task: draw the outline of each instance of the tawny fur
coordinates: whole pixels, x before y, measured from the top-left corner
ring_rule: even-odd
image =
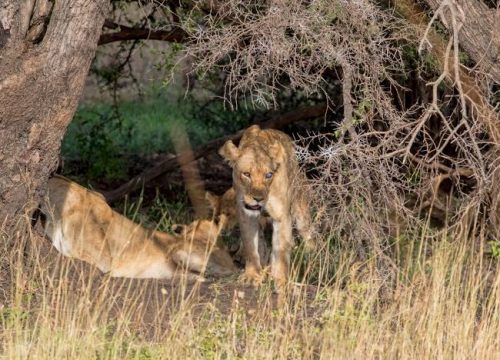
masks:
[[[224,215],[226,219],[224,230],[231,231],[235,228],[238,223],[236,203],[236,194],[234,188],[229,188],[223,195],[219,196],[207,191],[205,195],[206,199],[209,203],[210,207],[213,211],[213,217],[216,218],[222,215]]]
[[[210,208],[213,212],[213,217],[216,218],[223,216],[225,221],[222,231],[231,232],[238,224],[238,219],[236,199],[236,194],[234,188],[230,187],[223,195],[219,196],[210,192],[206,191],[206,198],[210,206]],[[262,229],[272,225],[272,219],[268,215],[260,214],[259,223]]]
[[[223,194],[219,196],[207,191],[206,194],[206,198],[213,213],[213,218],[217,219],[221,217],[225,219],[225,222],[222,231],[231,234],[235,234],[235,228],[238,226],[238,215],[235,189],[232,187]],[[272,229],[272,219],[267,215],[262,214],[259,219],[260,231],[258,249],[261,265],[265,266],[269,264],[270,253],[270,249],[264,238],[263,234],[267,231]],[[231,253],[233,258],[237,261],[244,264],[245,262],[244,250],[242,244],[236,244]]]
[[[101,195],[60,176],[49,179],[47,196],[42,204],[41,211],[46,217],[44,227],[46,233],[58,251],[67,256],[83,260],[97,266],[102,272],[109,272],[113,277],[179,279],[183,277],[189,280],[202,280],[202,275],[219,276],[232,274],[236,269],[227,251],[216,245],[216,240],[224,224],[223,220],[216,225],[208,220],[199,220],[186,227],[186,232],[180,236],[174,236],[154,230],[147,229],[112,210]]]
[[[245,131],[237,148],[231,141],[226,142],[219,152],[228,162],[233,169],[233,184],[235,195],[236,208],[246,260],[244,280],[257,284],[262,281],[263,276],[260,258],[257,250],[260,237],[260,220],[264,209],[272,219],[273,233],[271,263],[272,274],[279,288],[287,284],[291,248],[293,243],[292,234],[292,223],[294,222],[307,247],[314,248],[315,244],[313,240],[310,213],[306,191],[302,186],[306,177],[300,171],[291,139],[285,133],[275,130],[263,130],[255,125]]]

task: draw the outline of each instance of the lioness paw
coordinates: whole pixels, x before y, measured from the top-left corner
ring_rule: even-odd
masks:
[[[259,271],[255,270],[251,269],[253,270],[245,270],[243,274],[239,277],[239,282],[246,284],[252,285],[256,287],[261,285],[265,278],[265,274],[263,271]]]
[[[310,238],[304,239],[304,248],[306,252],[311,253],[316,252],[318,249],[318,244],[316,240],[315,241],[312,237]]]

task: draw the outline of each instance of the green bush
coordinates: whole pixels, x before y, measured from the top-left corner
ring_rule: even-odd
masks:
[[[192,146],[197,146],[210,140],[238,130],[246,126],[251,118],[251,110],[243,110],[236,112],[228,112],[218,103],[199,104],[188,98],[176,103],[166,101],[161,91],[152,95],[145,102],[129,101],[120,102],[116,105],[102,103],[80,106],[67,130],[62,146],[62,155],[65,161],[64,174],[81,177],[88,181],[96,179],[110,181],[125,180],[137,173],[137,167],[144,168],[145,160],[153,154],[175,152],[169,135],[173,125],[181,123],[187,132]]]

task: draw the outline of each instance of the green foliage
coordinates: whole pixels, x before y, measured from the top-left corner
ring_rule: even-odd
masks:
[[[126,198],[123,204],[118,206],[124,216],[135,222],[140,223],[149,228],[165,232],[169,232],[173,224],[181,223],[184,224],[192,221],[192,214],[190,214],[189,203],[185,192],[177,193],[176,199],[166,199],[161,193],[157,192],[155,197],[150,202],[147,207],[144,204],[144,197],[142,191],[139,196],[132,201]]]
[[[440,67],[436,59],[433,55],[426,51],[419,55],[418,51],[417,44],[410,42],[401,45],[402,52],[405,68],[406,71],[399,74],[406,79],[409,78],[405,75],[416,70],[417,69],[425,74],[433,75],[437,75],[440,71]]]
[[[161,194],[157,194],[151,205],[146,211],[145,216],[148,219],[155,219],[155,228],[161,231],[166,232],[170,231],[173,224],[178,223],[187,223],[192,220],[189,212],[187,194],[184,192],[179,193],[175,200],[163,198]]]
[[[29,313],[21,308],[15,307],[2,307],[0,310],[0,323],[4,328],[12,324],[20,323],[24,323],[25,321],[29,319]]]
[[[108,86],[118,81],[122,75],[122,69],[117,66],[102,66],[98,67],[93,64],[91,68],[91,72],[97,76],[99,80],[99,82]]]
[[[201,134],[213,138],[232,133],[249,126],[252,121],[257,117],[262,119],[262,110],[251,107],[244,104],[234,111],[227,109],[225,104],[220,101],[212,101],[205,103],[198,103],[193,100],[191,102],[192,106],[187,109],[189,117],[195,119],[201,131],[193,133],[193,140],[203,142],[201,138],[199,138]]]
[[[488,241],[489,249],[489,251],[492,257],[498,260],[500,260],[500,241],[496,240],[490,240],[492,241]]]
[[[119,116],[109,108],[105,108],[98,112],[94,110],[87,109],[83,109],[77,112],[73,121],[70,125],[62,146],[62,153],[64,158],[70,160],[78,160],[83,175],[87,178],[105,177],[112,180],[124,178],[127,176],[124,165],[125,160],[116,155],[120,150],[120,145],[118,139],[127,137],[127,130],[124,126]]]
[[[162,70],[166,73],[170,73],[172,75],[164,79],[161,85],[166,86],[170,85],[174,75],[174,70],[176,70],[178,64],[178,60],[180,51],[184,49],[184,45],[176,43],[171,43],[167,51],[159,51],[160,54],[156,54],[162,59],[161,63],[156,65],[157,70]]]
[[[227,111],[222,104],[214,102],[201,104],[189,97],[178,103],[165,101],[166,93],[161,89],[151,89],[145,102],[123,101],[115,106],[103,103],[81,106],[77,111],[73,120],[69,126],[62,145],[62,155],[65,161],[65,174],[81,176],[88,181],[94,179],[113,181],[118,180],[125,180],[135,173],[134,168],[144,168],[145,160],[155,154],[174,152],[170,132],[174,124],[182,123],[188,134],[192,146],[197,146],[210,140],[246,127],[253,111],[247,108],[234,112]]]

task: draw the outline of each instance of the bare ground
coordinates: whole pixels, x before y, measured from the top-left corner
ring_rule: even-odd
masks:
[[[198,319],[215,314],[219,316],[226,316],[237,311],[243,311],[250,320],[254,316],[261,318],[263,314],[279,308],[277,294],[273,291],[271,283],[266,283],[258,289],[238,282],[238,274],[223,279],[208,279],[204,282],[188,283],[175,283],[166,280],[113,278],[101,272],[93,266],[82,261],[65,257],[58,252],[45,237],[33,233],[26,244],[15,253],[2,259],[0,273],[0,309],[20,306],[25,307],[27,311],[36,313],[44,307],[53,306],[55,314],[63,306],[74,304],[81,304],[81,299],[89,299],[87,308],[79,310],[70,308],[71,311],[82,311],[82,316],[90,316],[94,309],[109,321],[127,315],[133,323],[132,327],[147,340],[161,339],[174,325],[170,321],[172,315],[177,315],[181,311],[188,311],[192,319]],[[302,317],[309,318],[320,311],[320,304],[314,300],[320,289],[312,285],[296,285],[296,289],[289,295],[286,304]],[[19,266],[23,266],[23,279],[15,278],[15,274],[19,274]],[[22,294],[22,300],[16,299],[16,294]],[[30,297],[29,301],[24,301],[27,293]],[[50,299],[52,304],[43,303]]]

